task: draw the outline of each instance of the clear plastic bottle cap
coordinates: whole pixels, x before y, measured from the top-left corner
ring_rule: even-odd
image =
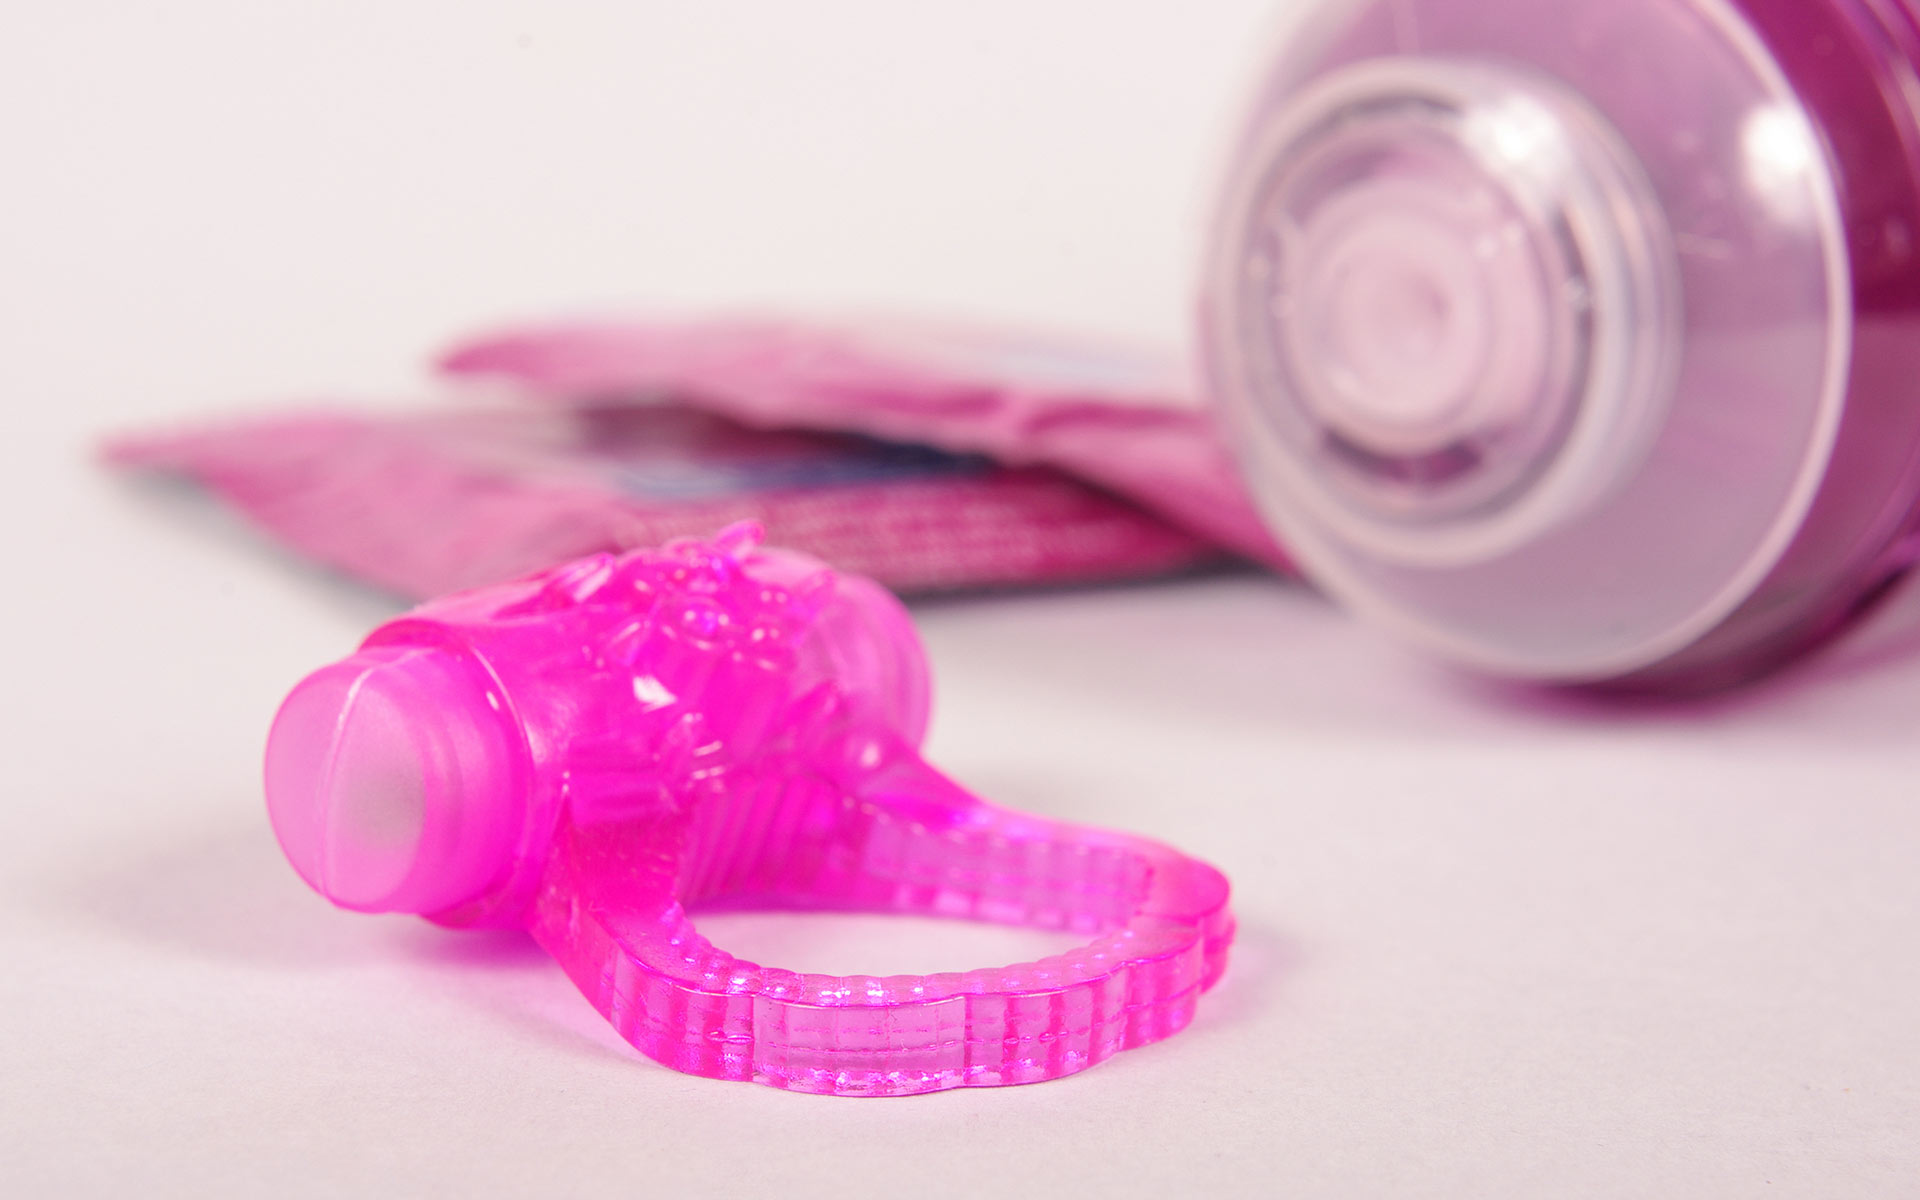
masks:
[[[1658,424],[1671,388],[1679,302],[1673,251],[1648,185],[1609,129],[1552,80],[1497,64],[1393,56],[1347,67],[1301,93],[1266,130],[1257,156],[1273,168],[1258,181],[1265,234],[1253,266],[1264,275],[1271,319],[1268,366],[1296,403],[1266,410],[1280,438],[1299,450],[1289,463],[1324,473],[1323,486],[1308,491],[1318,516],[1347,540],[1396,562],[1443,564],[1494,558],[1576,515],[1630,472]]]
[[[1836,190],[1812,127],[1776,62],[1740,13],[1722,0],[1587,0],[1567,5],[1496,6],[1478,0],[1323,0],[1277,55],[1228,180],[1205,281],[1202,338],[1209,383],[1268,522],[1307,572],[1350,606],[1455,661],[1507,674],[1555,680],[1607,679],[1650,666],[1702,637],[1750,597],[1790,544],[1816,494],[1845,399],[1850,283]]]

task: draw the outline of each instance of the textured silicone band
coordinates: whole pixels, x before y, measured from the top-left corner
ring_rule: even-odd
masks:
[[[975,803],[962,821],[938,830],[884,806],[803,789],[704,814],[687,861],[658,860],[648,882],[666,892],[609,898],[566,887],[549,890],[532,928],[566,965],[579,987],[626,1039],[652,1058],[683,1071],[810,1092],[883,1095],[1051,1080],[1180,1031],[1192,1020],[1198,996],[1223,970],[1232,930],[1224,880],[1215,870],[1154,844],[1055,825]],[[685,915],[687,905],[719,897],[794,907],[912,912],[1088,932],[1097,940],[1064,956],[1004,968],[920,977],[804,975],[743,962],[708,944]],[[625,848],[573,846],[586,879],[603,877],[601,856]],[[688,881],[678,899],[668,899],[675,877]]]

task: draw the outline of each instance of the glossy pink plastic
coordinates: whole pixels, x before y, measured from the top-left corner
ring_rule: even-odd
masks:
[[[712,543],[683,542],[623,557],[597,556],[525,580],[438,600],[376,631],[356,654],[305,679],[283,704],[268,742],[265,783],[272,824],[291,862],[311,886],[343,908],[421,913],[446,926],[524,926],[561,964],[595,1007],[641,1052],[680,1071],[815,1093],[889,1095],[1050,1080],[1182,1030],[1224,968],[1233,928],[1224,876],[1157,843],[1016,814],[975,799],[918,756],[929,708],[926,662],[905,610],[879,586],[758,545],[757,528],[736,527]],[[762,967],[717,950],[698,933],[687,909],[714,902],[779,908],[898,911],[1084,932],[1084,948],[1035,963],[927,977],[829,977]]]

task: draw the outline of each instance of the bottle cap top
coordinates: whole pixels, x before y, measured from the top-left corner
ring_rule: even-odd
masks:
[[[1818,131],[1765,41],[1729,0],[1595,0],[1510,10],[1478,0],[1320,0],[1276,55],[1227,178],[1205,278],[1202,333],[1208,384],[1263,513],[1304,572],[1353,609],[1453,661],[1502,674],[1549,681],[1605,681],[1647,671],[1698,642],[1755,599],[1807,523],[1832,455],[1853,361],[1852,278],[1839,192]]]

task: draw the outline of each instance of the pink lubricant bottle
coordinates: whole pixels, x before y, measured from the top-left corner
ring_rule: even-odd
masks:
[[[1920,6],[1910,0],[1325,0],[1313,5],[1270,62],[1224,188],[1206,271],[1201,326],[1209,384],[1264,513],[1299,564],[1347,605],[1460,664],[1522,679],[1687,690],[1737,683],[1798,654],[1842,626],[1909,564],[1920,468]]]
[[[708,542],[585,559],[522,580],[438,599],[375,631],[355,654],[306,678],[283,703],[269,738],[264,776],[271,823],[292,865],[315,890],[345,909],[420,914],[449,927],[525,927],[623,1036],[652,1059],[690,1073],[817,1093],[881,1096],[1055,1079],[1182,1030],[1224,968],[1233,930],[1224,877],[1158,843],[1009,812],[971,796],[919,757],[930,702],[927,663],[904,608],[876,584],[758,544],[758,529],[743,525]],[[747,963],[710,944],[695,928],[700,906],[717,905],[894,911],[1028,925],[1086,934],[1083,948],[1033,963],[920,977],[822,976]]]

